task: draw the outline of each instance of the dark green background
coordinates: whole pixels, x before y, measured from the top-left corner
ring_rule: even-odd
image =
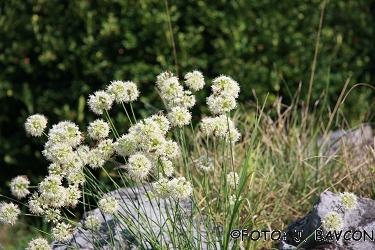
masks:
[[[49,119],[49,127],[61,120],[71,120],[79,124],[82,130],[95,118],[86,105],[88,95],[117,79],[132,80],[138,84],[142,98],[135,106],[138,113],[144,117],[153,111],[146,102],[163,109],[154,87],[156,75],[165,70],[175,71],[172,46],[164,0],[104,0],[100,1],[78,0],[2,0],[0,5],[0,139],[1,193],[8,193],[7,181],[19,174],[27,174],[34,185],[47,173],[48,162],[40,155],[45,138],[32,138],[24,131],[24,123],[29,114],[44,113]],[[289,104],[300,82],[302,83],[302,100],[306,99],[317,34],[322,1],[267,0],[207,1],[169,0],[170,14],[177,51],[177,56],[180,79],[189,71],[197,69],[203,72],[208,82],[220,74],[230,75],[241,84],[240,102],[254,101],[253,90],[262,103],[266,94],[270,93],[268,101],[272,102],[278,96],[283,96],[283,102]],[[329,81],[328,104],[334,105],[347,78],[351,76],[350,87],[361,81],[375,86],[375,6],[372,0],[330,0],[326,6],[311,103],[317,101]],[[365,115],[374,95],[372,89],[361,87],[351,93],[342,107],[350,124],[358,124]],[[121,131],[125,132],[127,128],[126,117],[122,114],[115,117]],[[209,86],[200,95],[202,103]],[[110,114],[114,115],[122,109],[114,109]]]

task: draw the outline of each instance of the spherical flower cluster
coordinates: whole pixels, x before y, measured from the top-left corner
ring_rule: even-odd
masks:
[[[60,222],[62,223],[58,223],[51,231],[51,235],[54,240],[58,242],[66,242],[72,239],[73,237],[73,233],[72,235],[73,229],[70,224],[68,224],[64,222]]]
[[[234,142],[238,141],[241,135],[236,128],[234,123],[230,118],[225,115],[221,115],[219,116],[214,118],[210,117],[203,118],[200,124],[200,127],[203,134],[207,136],[223,137],[228,138],[230,142]]]
[[[108,136],[110,129],[109,124],[101,119],[98,119],[90,123],[87,129],[88,134],[92,139],[97,140],[104,138],[105,138]]]
[[[89,96],[88,105],[91,110],[96,114],[98,115],[102,115],[104,110],[110,110],[112,106],[115,96],[104,91],[97,91],[93,93],[95,94]]]
[[[161,73],[157,76],[156,86],[157,85],[158,87],[158,85],[162,85],[164,81],[168,80],[169,78],[173,77],[173,73],[170,71],[166,71]]]
[[[332,211],[327,214],[322,221],[322,225],[326,230],[331,231],[338,231],[342,229],[343,227],[343,220],[341,216],[336,212]]]
[[[101,210],[105,213],[110,214],[116,214],[118,211],[119,207],[119,203],[117,199],[115,197],[111,196],[109,197],[100,199],[98,202],[98,205]]]
[[[189,197],[192,194],[193,190],[192,184],[185,179],[185,177],[178,177],[180,178],[175,178],[169,181],[168,185],[169,185],[171,191],[171,197],[175,198],[176,199],[185,199]]]
[[[53,175],[49,176],[47,176],[43,181],[39,183],[39,190],[43,204],[57,208],[64,206],[66,201],[66,191],[65,187],[61,186],[62,182],[61,176]]]
[[[58,222],[61,218],[60,214],[61,214],[60,210],[56,209],[46,209],[44,212],[44,218],[45,222],[49,222],[52,221],[54,223],[58,223]]]
[[[345,193],[341,193],[339,197],[339,200],[342,204],[344,208],[344,209],[348,210],[352,210],[356,208],[357,204],[357,198],[355,194],[347,192],[343,192]]]
[[[202,157],[198,158],[198,165],[197,163],[198,168],[202,169],[204,171],[209,171],[213,169],[213,163],[211,158],[206,155],[204,156],[200,156]]]
[[[195,70],[195,71],[187,73],[184,78],[185,78],[185,84],[191,89],[197,91],[202,90],[205,84],[203,74],[199,71]]]
[[[100,220],[96,215],[92,214],[90,215],[88,215],[84,223],[84,224],[87,228],[91,230],[95,230],[99,228],[101,224],[100,221]]]
[[[37,237],[39,238],[31,239],[33,240],[28,243],[28,250],[52,250],[51,246],[50,245],[47,240],[41,237]]]
[[[65,143],[52,143],[49,141],[45,144],[45,148],[42,152],[46,159],[51,161],[65,166],[72,162],[75,156],[72,146],[69,145]]]
[[[123,102],[128,103],[137,100],[139,93],[138,89],[135,83],[130,81],[124,81],[126,82],[121,81],[117,80],[119,81],[112,81],[110,85],[107,88],[107,92],[114,95],[115,96],[115,100],[118,104]]]
[[[168,117],[170,121],[172,126],[176,126],[181,127],[190,123],[192,117],[191,114],[188,109],[180,107],[177,106],[177,107],[172,108],[171,112],[168,115]]]
[[[75,207],[78,203],[78,202],[82,195],[81,191],[77,185],[70,185],[70,186],[66,188],[66,204],[72,207]]]
[[[210,111],[214,114],[222,114],[228,112],[236,107],[236,99],[238,96],[240,89],[238,83],[229,77],[225,76],[219,76],[213,80],[213,85],[211,86],[213,94],[207,98],[207,104]]]
[[[79,129],[77,125],[70,121],[62,121],[57,124],[53,125],[48,134],[48,141],[53,144],[61,143],[74,147],[78,146],[82,141],[83,139],[82,133]]]
[[[229,206],[232,206],[230,207],[234,206],[237,200],[237,196],[235,195],[231,195],[229,199]],[[241,201],[242,200],[242,196],[239,196],[238,199],[238,201]]]
[[[119,138],[117,140],[114,144],[114,148],[117,154],[123,157],[129,156],[130,155],[134,153],[136,149],[136,142],[132,134],[127,134],[123,135]]]
[[[112,155],[113,155],[115,151],[112,139],[107,139],[99,142],[96,149],[99,150],[102,157],[106,162]]]
[[[46,205],[44,204],[43,197],[41,197],[37,194],[39,193],[34,193],[30,199],[29,198],[28,206],[31,213],[37,215],[42,215],[44,212],[44,208]]]
[[[0,222],[7,224],[14,225],[16,222],[21,211],[18,207],[18,205],[16,205],[13,203],[9,203],[1,202],[0,205]]]
[[[233,188],[237,188],[236,187],[239,183],[239,177],[237,173],[235,172],[232,172],[228,173],[227,177],[227,181],[229,185]]]
[[[88,165],[93,169],[95,169],[103,167],[105,163],[105,160],[103,158],[100,150],[96,148],[95,148],[90,151]]]
[[[168,101],[172,101],[177,98],[182,97],[184,92],[183,91],[183,86],[181,86],[179,82],[177,77],[172,77],[168,79],[162,82],[161,82],[157,85],[161,92],[162,97],[166,100]]]
[[[159,125],[159,128],[163,135],[166,135],[170,128],[170,123],[168,119],[163,115],[152,115],[149,119],[155,122]]]
[[[132,179],[137,180],[141,180],[145,178],[148,174],[152,166],[150,161],[147,157],[142,154],[138,153],[138,154],[131,155],[128,160],[127,169]]]
[[[30,182],[26,176],[17,176],[11,180],[10,187],[11,193],[16,197],[19,199],[25,197],[30,193],[28,189]]]
[[[164,199],[162,198],[166,198],[170,197],[170,188],[168,179],[164,178],[160,178],[160,179],[152,184],[152,191],[151,191],[148,193],[150,198],[153,198],[158,197]]]
[[[29,116],[26,121],[25,124],[25,128],[27,132],[33,136],[40,136],[42,135],[47,124],[47,119],[44,115],[36,114],[35,115]]]

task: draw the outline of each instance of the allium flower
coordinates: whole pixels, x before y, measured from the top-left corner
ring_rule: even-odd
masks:
[[[195,70],[195,71],[187,73],[184,78],[185,78],[185,84],[191,89],[197,91],[201,90],[204,86],[205,84],[203,74],[199,71]]]
[[[13,203],[9,203],[1,202],[0,205],[0,222],[7,224],[14,225],[16,222],[21,211],[18,207],[18,205],[16,205]]]
[[[102,152],[98,149],[96,148],[91,150],[89,155],[88,164],[92,169],[96,169],[101,167],[104,166],[105,162],[106,162],[102,155]]]
[[[221,75],[213,80],[213,84],[211,87],[214,94],[223,95],[227,95],[237,98],[240,91],[240,88],[237,82],[231,78],[223,75]]]
[[[338,231],[342,229],[343,227],[343,220],[341,216],[336,212],[332,211],[327,214],[322,221],[323,227],[328,231]]]
[[[104,138],[105,138],[108,136],[110,129],[109,124],[101,119],[98,119],[90,123],[87,129],[87,131],[91,139],[98,140]]]
[[[180,107],[174,107],[168,115],[168,118],[171,123],[172,126],[184,127],[182,126],[187,125],[190,123],[192,117],[191,114],[188,109]]]
[[[28,205],[30,212],[36,215],[42,215],[44,212],[44,203],[43,198],[38,196],[38,193],[35,192],[29,200]]]
[[[164,136],[168,131],[170,127],[170,123],[168,119],[163,115],[153,115],[149,118],[146,119],[150,119],[154,121],[158,124],[161,131]]]
[[[69,145],[64,143],[52,143],[48,142],[45,144],[45,148],[42,152],[45,157],[49,160],[51,161],[62,165],[66,165],[72,162],[75,156],[72,146]]]
[[[185,199],[189,197],[192,193],[193,191],[192,184],[185,179],[185,177],[178,177],[180,178],[175,178],[169,181],[168,184],[170,191],[172,197],[176,199]]]
[[[229,204],[230,206],[234,206],[236,201],[237,201],[237,199],[236,195],[231,195],[229,199]],[[238,201],[242,200],[242,196],[240,196],[239,198],[238,196]]]
[[[210,117],[203,118],[200,124],[200,127],[203,134],[207,136],[224,137],[228,138],[230,142],[234,142],[238,141],[241,135],[236,128],[234,122],[224,114],[214,118]]]
[[[180,97],[176,98],[168,103],[169,108],[178,107],[176,106],[181,107],[186,109],[190,109],[191,108],[196,104],[196,100],[194,95],[193,94],[192,96],[190,91],[184,91],[183,95]]]
[[[96,215],[92,214],[90,215],[88,215],[84,223],[84,224],[87,228],[91,230],[95,230],[99,228],[101,224],[100,221],[100,220]]]
[[[63,176],[65,173],[64,169],[60,164],[56,163],[51,163],[48,167],[48,171],[49,175],[54,175]]]
[[[85,176],[82,170],[77,172],[73,172],[67,173],[68,174],[64,177],[68,180],[69,185],[77,186],[81,185],[86,182]]]
[[[78,186],[72,185],[66,188],[66,204],[72,207],[75,207],[79,201],[79,197],[80,199],[82,195],[81,191]]]
[[[61,214],[60,210],[56,209],[53,209],[49,208],[44,211],[44,220],[45,222],[49,222],[52,221],[54,223],[58,223],[61,218]]]
[[[159,172],[164,175],[168,177],[172,176],[172,175],[174,171],[173,163],[170,160],[166,159],[161,159],[160,169]]]
[[[237,173],[235,172],[231,172],[229,173],[228,173],[227,177],[227,181],[231,187],[236,188],[236,187],[239,183],[239,177]]]
[[[124,135],[123,135],[119,138],[117,140],[113,145],[115,150],[118,155],[125,157],[130,155],[134,153],[136,149],[136,142],[132,134],[126,134]]]
[[[80,145],[76,148],[76,152],[79,158],[82,162],[83,166],[84,165],[88,164],[89,159],[90,149],[87,145]]]
[[[66,242],[72,239],[73,237],[73,228],[68,224],[64,222],[60,222],[62,223],[58,223],[55,227],[51,229],[51,235],[54,240],[58,242]]]
[[[218,95],[212,94],[207,98],[207,102],[208,108],[212,114],[222,114],[230,111],[236,108],[237,103],[236,102],[235,97],[228,95]]]
[[[29,116],[26,121],[25,124],[25,128],[27,132],[33,136],[40,136],[42,135],[44,130],[46,127],[47,123],[47,119],[44,115],[36,114],[35,115]]]
[[[103,114],[103,110],[110,110],[112,106],[115,96],[104,91],[97,91],[93,93],[95,94],[89,96],[88,105],[91,110],[96,114],[99,115]]]
[[[13,178],[10,184],[11,193],[16,197],[20,199],[21,198],[25,197],[30,193],[28,189],[30,182],[26,176],[18,176],[14,178]]]
[[[341,193],[339,197],[339,201],[343,204],[343,207],[347,210],[352,210],[356,208],[357,204],[357,198],[355,194],[347,192],[343,192],[345,193]]]
[[[202,169],[204,171],[208,171],[212,170],[213,166],[213,163],[211,158],[205,155],[203,156],[201,156],[198,160],[198,168]]]
[[[170,189],[168,179],[164,178],[160,178],[160,179],[152,184],[152,193],[151,197],[153,197],[166,198],[170,197]]]
[[[167,140],[165,144],[165,157],[169,159],[174,159],[180,154],[180,150],[178,145],[175,141],[171,140]]]
[[[119,206],[118,200],[115,197],[111,196],[112,197],[103,198],[98,201],[98,205],[101,210],[105,213],[110,214],[115,214],[118,212]]]
[[[152,166],[150,161],[147,157],[142,154],[135,154],[130,156],[128,160],[127,169],[132,179],[139,180],[144,179],[148,174]]]
[[[156,84],[158,85],[162,85],[164,82],[165,81],[171,78],[172,76],[173,78],[173,73],[169,71],[167,71],[160,73],[157,77],[157,79]]]
[[[112,139],[108,139],[100,141],[97,147],[101,154],[103,159],[106,160],[107,160],[114,154],[115,150],[114,148]]]
[[[39,183],[39,191],[43,200],[45,205],[48,205],[57,208],[61,207],[65,205],[66,197],[66,191],[65,187],[61,186],[61,176],[53,175],[51,176],[47,176],[43,181]]]
[[[160,90],[162,96],[165,100],[170,101],[183,96],[183,88],[180,84],[177,77],[172,77],[159,84],[157,84],[157,86]]]
[[[138,89],[135,83],[130,81],[123,82],[118,80],[119,81],[113,81],[107,88],[107,92],[114,95],[115,96],[115,100],[118,104],[123,102],[128,103],[137,100],[139,93]]]
[[[72,147],[75,147],[81,143],[83,139],[82,132],[80,131],[78,126],[74,123],[70,121],[62,121],[57,124],[53,125],[48,134],[48,140],[54,144],[61,143],[67,144],[68,145]]]
[[[50,245],[47,240],[41,237],[37,237],[39,238],[31,239],[33,240],[28,243],[28,250],[52,250],[51,246]]]

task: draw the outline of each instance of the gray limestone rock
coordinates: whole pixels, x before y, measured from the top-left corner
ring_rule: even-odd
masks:
[[[300,249],[310,250],[314,249],[327,250],[358,250],[375,249],[375,201],[367,198],[357,198],[357,208],[351,211],[340,209],[337,211],[340,206],[339,196],[329,191],[325,191],[320,195],[315,203],[312,211],[303,218],[290,224],[286,231],[286,238],[280,242],[279,250],[289,250],[296,249],[296,246],[301,242],[300,239],[305,240],[311,233],[316,232],[313,236],[304,243]],[[329,233],[325,230],[316,231],[321,224],[321,220],[331,211],[336,211],[343,217],[344,226],[341,231]],[[299,237],[298,232],[301,232],[301,237]]]

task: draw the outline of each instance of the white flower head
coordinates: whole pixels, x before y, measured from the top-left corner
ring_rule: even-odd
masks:
[[[39,238],[32,239],[28,244],[28,250],[52,250],[51,246],[50,245],[46,239],[41,237],[37,237]]]
[[[100,221],[99,217],[93,214],[91,214],[87,216],[85,220],[84,224],[87,228],[91,230],[95,230],[99,228],[101,224]]]
[[[169,159],[162,158],[160,162],[160,171],[159,169],[160,174],[169,177],[173,175],[174,169],[172,161],[168,160]]]
[[[40,136],[42,135],[44,130],[46,127],[47,123],[47,119],[44,115],[36,114],[35,115],[29,116],[26,121],[25,124],[25,128],[27,132],[33,136]]]
[[[231,78],[223,75],[221,75],[213,80],[213,84],[211,87],[214,94],[221,95],[227,95],[237,98],[240,91],[240,88],[237,82]]]
[[[112,139],[108,139],[100,141],[97,147],[97,148],[100,152],[104,160],[107,160],[114,154],[115,150]]]
[[[123,102],[128,103],[137,100],[139,93],[138,89],[135,83],[130,81],[125,81],[125,82],[118,80],[116,81],[112,81],[110,85],[107,88],[107,92],[114,95],[115,96],[115,100],[118,104]]]
[[[182,97],[184,92],[183,88],[180,84],[177,77],[172,77],[158,84],[157,85],[160,90],[161,94],[161,95],[164,99],[168,101],[172,101],[177,98]]]
[[[198,159],[198,165],[197,163],[198,168],[202,169],[204,171],[209,171],[213,169],[213,163],[211,158],[206,155],[202,156]]]
[[[181,107],[187,109],[189,109],[193,107],[196,103],[196,99],[194,95],[193,94],[192,96],[190,91],[184,91],[182,96],[174,99],[174,100],[169,102],[168,105],[171,110],[174,107]]]
[[[54,240],[58,242],[66,242],[72,239],[73,237],[73,230],[72,226],[64,222],[60,222],[62,223],[58,223],[51,231],[51,235]]]
[[[39,183],[39,191],[43,200],[45,206],[46,205],[51,206],[57,208],[61,207],[65,205],[66,197],[66,188],[61,185],[62,183],[62,177],[57,175],[51,175],[46,177],[43,181]]]
[[[149,118],[154,121],[158,124],[161,131],[164,136],[168,131],[170,127],[170,123],[168,119],[163,115],[153,115]]]
[[[189,110],[185,108],[179,107],[174,107],[168,115],[168,118],[171,123],[172,126],[175,126],[182,127],[189,124],[192,118],[192,116]]]
[[[157,79],[156,83],[159,87],[159,85],[163,85],[164,81],[165,81],[171,78],[172,76],[173,78],[173,73],[170,71],[166,71],[161,73],[157,76]]]
[[[28,189],[30,182],[26,176],[18,176],[14,178],[13,178],[10,184],[11,193],[16,197],[19,199],[25,197],[30,193]]]
[[[197,91],[201,90],[204,87],[205,83],[203,75],[200,71],[195,70],[195,71],[187,73],[184,78],[185,78],[185,84],[191,89]]]
[[[328,231],[338,231],[342,229],[343,227],[343,220],[341,216],[336,212],[332,211],[327,214],[322,221],[322,224],[324,228]]]
[[[108,123],[101,119],[98,119],[90,123],[87,129],[87,131],[91,139],[98,140],[107,137],[110,131],[110,128]]]
[[[0,205],[0,222],[7,224],[14,225],[16,222],[21,211],[18,206],[13,203],[9,203],[1,202]]]
[[[78,186],[74,185],[70,185],[70,186],[66,188],[66,204],[72,207],[74,207],[78,204],[80,197],[81,199],[82,193]]]
[[[131,134],[126,134],[124,135],[123,135],[119,138],[117,140],[113,145],[115,150],[117,154],[123,157],[129,156],[130,155],[134,153],[136,149],[136,142],[133,135]]]
[[[175,178],[169,181],[168,184],[170,191],[172,197],[176,199],[185,199],[189,197],[192,194],[193,190],[192,184],[183,177],[177,177],[179,178]]]
[[[44,220],[45,222],[49,222],[52,221],[54,223],[58,223],[60,221],[61,217],[61,211],[58,209],[49,208],[44,211]]]
[[[57,124],[53,125],[48,134],[48,139],[52,144],[62,143],[66,144],[72,147],[75,147],[80,144],[83,140],[82,132],[80,131],[78,126],[74,123],[70,121],[62,121]]]
[[[236,188],[236,187],[239,183],[239,177],[237,173],[235,172],[230,172],[229,174],[228,172],[227,178],[227,182],[232,188]]]
[[[73,150],[72,146],[69,145],[64,143],[55,143],[55,144],[47,142],[45,145],[45,148],[42,152],[45,157],[49,160],[51,161],[65,166],[72,162],[76,156]]]
[[[96,169],[98,168],[103,167],[106,161],[103,156],[101,150],[97,149],[99,148],[95,148],[91,150],[90,150],[88,162],[88,164],[92,169]]]
[[[237,200],[237,196],[234,194],[235,195],[231,195],[229,199],[229,204],[230,206],[234,206]],[[242,200],[242,196],[239,196],[238,199],[238,201],[241,201]]]
[[[32,214],[38,215],[42,215],[44,212],[44,207],[45,207],[44,203],[43,198],[38,196],[38,193],[35,192],[29,200],[28,205],[29,209]]]
[[[128,160],[127,169],[132,179],[137,180],[141,180],[145,178],[148,174],[152,166],[151,162],[150,161],[147,157],[142,154],[137,154],[131,155]]]
[[[100,199],[98,202],[98,205],[101,210],[105,213],[110,214],[116,214],[118,211],[119,207],[119,203],[117,199],[115,197],[111,196],[109,197]]]
[[[339,201],[342,203],[343,207],[347,210],[352,210],[356,208],[357,206],[357,196],[355,194],[347,192],[343,192],[345,193],[341,193],[339,197]]]
[[[234,97],[230,95],[218,95],[212,94],[207,98],[207,102],[208,108],[212,114],[222,114],[230,111],[236,108],[237,103],[236,102],[235,97]]]
[[[104,91],[97,91],[93,93],[95,94],[89,96],[88,105],[91,110],[96,114],[99,115],[103,114],[103,111],[106,110],[110,110],[112,106],[115,96]]]

